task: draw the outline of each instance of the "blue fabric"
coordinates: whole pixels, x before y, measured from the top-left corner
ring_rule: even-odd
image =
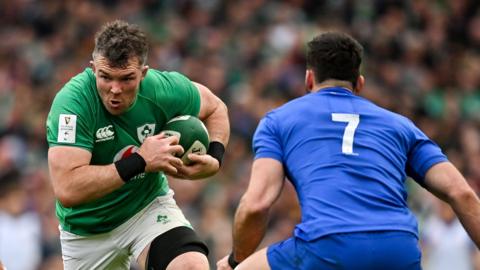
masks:
[[[278,160],[284,165],[285,173],[296,189],[302,213],[302,221],[295,227],[294,235],[306,241],[313,240],[329,234],[338,233],[393,230],[404,231],[417,235],[417,222],[407,205],[407,193],[404,185],[408,174],[422,185],[425,174],[433,165],[448,160],[437,146],[407,118],[381,108],[343,88],[327,88],[291,101],[267,114],[261,121],[254,135],[253,146],[256,158],[270,158]]]
[[[334,234],[326,236],[310,242],[305,241],[301,239],[293,237],[269,247],[267,251],[267,256],[269,264],[272,270],[379,270],[421,270],[421,253],[418,244],[417,238],[411,233],[395,231],[385,231],[383,232],[351,233],[345,234]]]

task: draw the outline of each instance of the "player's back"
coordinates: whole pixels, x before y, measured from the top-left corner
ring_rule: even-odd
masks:
[[[295,234],[306,240],[314,239],[328,234],[349,232],[395,230],[417,233],[417,222],[405,203],[407,196],[404,186],[406,170],[414,164],[413,174],[423,175],[422,166],[429,167],[423,157],[419,157],[418,144],[432,144],[421,150],[428,152],[425,158],[444,159],[443,154],[429,150],[438,148],[406,118],[381,108],[343,88],[328,88],[294,100],[268,114],[257,131],[254,142],[258,157],[262,157],[262,151],[270,146],[262,139],[265,130],[269,130],[278,144],[287,176],[296,188],[302,210],[302,223],[296,226]]]

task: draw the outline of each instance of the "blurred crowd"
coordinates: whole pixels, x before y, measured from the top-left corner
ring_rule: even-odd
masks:
[[[161,70],[176,70],[207,86],[226,102],[229,108],[232,135],[221,172],[206,181],[169,180],[177,201],[211,249],[210,259],[213,270],[215,261],[230,252],[232,218],[238,202],[248,183],[252,158],[251,138],[259,119],[269,110],[292,98],[304,95],[305,43],[315,35],[326,30],[340,30],[351,34],[365,46],[365,56],[362,73],[366,76],[366,88],[362,95],[379,105],[409,117],[428,135],[439,144],[476,190],[480,192],[480,2],[473,0],[251,0],[245,1],[223,0],[112,0],[92,1],[18,0],[0,2],[0,176],[0,260],[11,270],[62,269],[55,203],[48,176],[45,119],[54,95],[73,76],[88,66],[94,44],[93,35],[105,21],[123,19],[139,25],[148,33],[151,44],[149,66]],[[424,270],[454,269],[459,270],[480,269],[479,255],[450,209],[409,179],[407,183],[410,193],[409,202],[419,219]],[[271,213],[271,220],[265,244],[282,239],[290,235],[300,215],[293,187],[286,185],[282,196]]]

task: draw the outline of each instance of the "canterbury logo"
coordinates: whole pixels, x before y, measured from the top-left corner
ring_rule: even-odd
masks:
[[[110,140],[114,139],[114,134],[113,127],[112,125],[108,125],[108,126],[100,128],[96,131],[96,142],[98,142]]]

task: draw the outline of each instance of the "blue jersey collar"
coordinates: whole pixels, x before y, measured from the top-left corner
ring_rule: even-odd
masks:
[[[314,93],[332,94],[338,94],[349,95],[353,95],[354,93],[350,90],[346,88],[342,87],[326,87],[324,88],[319,89]]]

